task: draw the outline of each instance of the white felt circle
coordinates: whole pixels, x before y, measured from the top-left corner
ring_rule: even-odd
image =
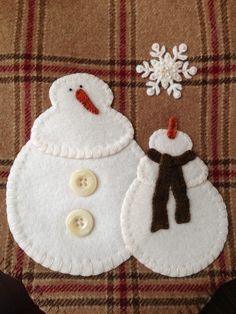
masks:
[[[113,95],[107,84],[98,78],[92,75],[84,73],[78,73],[63,77],[55,81],[50,89],[50,98],[52,103],[52,107],[38,117],[35,121],[32,129],[31,138],[33,144],[39,148],[43,152],[57,156],[80,159],[87,158],[98,158],[114,154],[127,146],[133,138],[133,128],[129,120],[120,113],[110,107],[113,99]],[[98,110],[99,114],[93,114],[84,107],[78,100],[75,95],[76,91],[81,86]]]
[[[159,129],[152,134],[149,140],[149,147],[158,150],[160,153],[165,154],[163,153],[168,154],[173,156],[177,156],[182,154],[188,150],[191,150],[193,145],[191,140],[189,136],[181,131],[177,131],[177,133],[175,139],[170,139],[167,135],[167,130],[165,129]]]
[[[78,106],[78,102],[74,96],[77,89],[83,89],[88,95],[94,104],[100,111],[104,112],[111,106],[113,99],[113,94],[109,86],[102,80],[95,76],[91,74],[83,73],[76,73],[74,74],[66,75],[54,81],[49,90],[49,95],[52,105],[57,106],[61,109],[67,109],[70,104],[76,107]]]
[[[130,255],[126,248],[121,235],[120,222],[120,212],[125,193],[135,176],[138,161],[144,155],[134,140],[118,153],[105,158],[81,160],[58,157],[41,152],[29,141],[18,155],[11,170],[7,186],[7,217],[12,234],[19,245],[29,256],[42,265],[56,271],[78,275],[88,276],[111,270],[127,259]],[[69,188],[69,181],[72,173],[80,168],[89,169],[95,173],[99,181],[99,185],[94,193],[88,197],[80,197]],[[92,214],[94,221],[94,227],[90,234],[80,238],[75,236],[68,231],[65,224],[66,218],[70,212],[81,207]]]
[[[184,224],[177,224],[174,219],[175,211],[175,202],[172,192],[170,196],[167,206],[170,228],[167,230],[160,230],[154,233],[150,232],[151,221],[152,217],[152,199],[155,186],[144,183],[136,178],[128,190],[122,208],[121,219],[122,233],[128,250],[142,263],[147,267],[156,272],[167,276],[176,277],[187,276],[198,272],[206,267],[217,258],[223,248],[227,236],[228,228],[228,224],[226,208],[221,196],[209,181],[195,186],[188,189],[188,196],[190,200],[190,204],[191,222]]]

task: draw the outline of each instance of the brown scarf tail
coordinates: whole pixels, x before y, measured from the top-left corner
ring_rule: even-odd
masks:
[[[157,180],[154,195],[153,193],[152,206],[152,217],[151,232],[153,233],[161,229],[169,229],[168,213],[167,212],[166,206],[169,196],[169,186],[167,189],[167,186],[162,184],[161,179]],[[159,178],[161,178],[160,175]]]
[[[168,215],[167,210],[167,205],[166,207],[169,197],[169,191],[171,183],[171,174],[170,163],[171,161],[168,155],[162,155],[160,162],[159,173],[158,179],[157,179],[154,193],[152,201],[152,219],[151,232],[155,232],[161,229],[168,229],[169,227]]]
[[[157,179],[155,188],[152,200],[152,215],[151,232],[155,232],[161,229],[168,229],[169,227],[167,205],[169,197],[170,187],[172,190],[173,194],[176,201],[176,206],[175,219],[178,224],[190,222],[190,208],[189,199],[187,195],[187,187],[183,175],[182,166],[186,164],[190,161],[195,159],[196,155],[192,151],[188,151],[183,154],[179,156],[174,157],[167,154],[162,154],[154,149],[150,149],[147,154],[150,159],[155,162],[159,163],[159,174]]]
[[[190,221],[190,206],[189,199],[187,195],[187,189],[183,174],[182,167],[183,166],[177,166],[176,170],[175,171],[175,177],[173,177],[172,184],[172,191],[176,201],[176,204],[175,219],[178,224],[186,223]]]

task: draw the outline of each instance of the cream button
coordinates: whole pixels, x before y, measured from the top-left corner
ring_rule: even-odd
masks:
[[[92,215],[89,211],[82,209],[76,209],[78,210],[74,210],[68,214],[68,215],[65,222],[67,229],[73,234],[77,236],[82,237],[87,235],[92,231],[94,224],[93,216]]]
[[[96,175],[90,170],[86,169],[82,169],[76,171],[71,175],[69,183],[70,187],[73,191],[81,196],[88,196],[94,193],[96,189],[98,184]]]

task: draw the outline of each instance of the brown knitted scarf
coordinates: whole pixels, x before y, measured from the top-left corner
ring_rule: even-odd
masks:
[[[176,206],[175,219],[178,224],[182,223],[186,223],[190,221],[189,200],[187,194],[187,189],[182,170],[182,166],[186,164],[190,161],[195,159],[196,155],[191,150],[187,151],[181,155],[174,157],[170,155],[166,154],[162,154],[154,149],[149,149],[147,156],[153,161],[159,163],[159,174],[158,178],[156,182],[155,189],[152,201],[152,219],[151,232],[155,232],[161,229],[168,229],[169,225],[167,209],[167,204],[169,197],[169,192],[171,187],[176,202]]]

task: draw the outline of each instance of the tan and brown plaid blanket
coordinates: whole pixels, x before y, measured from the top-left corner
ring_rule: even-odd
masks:
[[[236,2],[232,0],[100,0],[2,0],[0,12],[0,189],[1,196],[0,211],[0,260],[1,270],[22,280],[33,299],[46,313],[89,313],[161,313],[198,313],[216,289],[225,281],[236,278],[236,102]],[[42,267],[26,256],[13,240],[7,224],[5,198],[7,177],[15,157],[29,137],[32,124],[36,117],[50,106],[48,95],[49,86],[56,78],[73,72],[87,72],[99,76],[110,85],[115,95],[114,108],[126,115],[133,124],[137,141],[146,152],[149,137],[155,129],[166,127],[167,118],[173,114],[177,117],[180,129],[190,135],[194,143],[194,150],[208,165],[210,172],[210,180],[220,191],[226,203],[229,217],[229,236],[223,252],[217,260],[205,270],[193,276],[177,279],[165,277],[150,271],[132,258],[113,271],[89,278],[75,277],[54,272]],[[188,46],[191,63],[198,67],[198,72],[193,79],[184,81],[183,97],[179,100],[175,100],[164,92],[159,96],[147,97],[146,92],[145,81],[136,73],[135,68],[142,60],[148,60],[150,47],[155,41],[164,44],[170,49],[175,45],[185,42]]]

